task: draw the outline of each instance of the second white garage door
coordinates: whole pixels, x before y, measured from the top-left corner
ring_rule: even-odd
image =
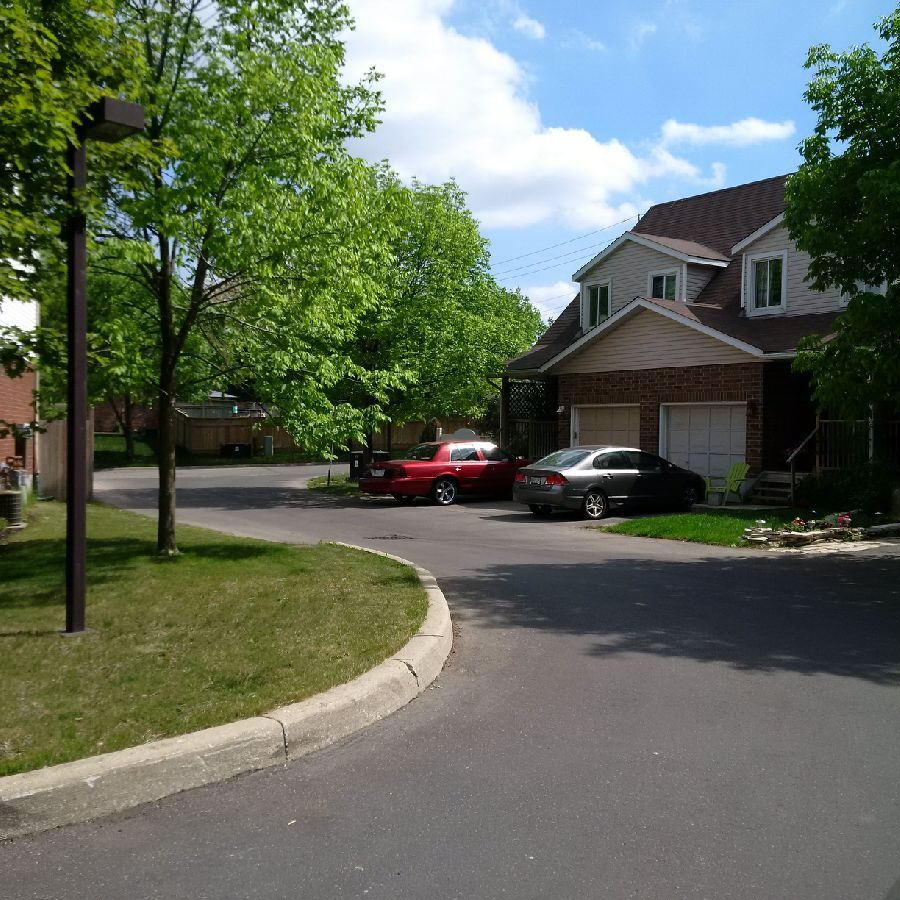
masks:
[[[662,433],[664,440],[660,451],[672,462],[703,475],[725,475],[733,463],[746,461],[746,404],[698,404],[694,405],[668,405],[662,407]]]
[[[640,426],[640,412],[638,404],[625,406],[605,406],[575,407],[573,421],[573,445],[583,445],[614,444],[629,447],[639,448]]]

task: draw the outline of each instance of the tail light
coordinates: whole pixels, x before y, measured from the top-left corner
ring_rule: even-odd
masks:
[[[515,474],[514,481],[518,483],[525,483],[527,479],[525,474],[519,469]]]
[[[568,480],[562,475],[557,473],[553,473],[546,476],[546,484],[552,486],[562,486],[568,484]]]

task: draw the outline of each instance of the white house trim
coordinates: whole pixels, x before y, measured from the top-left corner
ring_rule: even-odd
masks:
[[[733,256],[741,252],[748,246],[783,223],[785,213],[783,212],[753,232],[741,241],[733,246],[731,251]]]
[[[632,301],[620,309],[601,324],[592,329],[539,367],[537,371],[544,373],[561,361],[579,351],[587,344],[595,340],[641,310],[646,309],[724,343],[757,358],[791,358],[793,353],[782,354],[766,353],[760,349],[693,320],[689,319],[640,297],[635,297]]]
[[[686,264],[691,264],[711,266],[724,269],[729,263],[724,260],[717,260],[685,254],[666,245],[658,243],[642,235],[631,232],[626,232],[610,244],[572,275],[572,281],[578,281],[592,268],[612,253],[626,241],[633,242],[641,246],[660,252]]]

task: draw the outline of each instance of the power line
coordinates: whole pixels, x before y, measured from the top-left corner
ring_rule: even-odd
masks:
[[[581,255],[591,247],[595,247],[597,242],[592,242],[590,245],[580,248],[555,256],[533,261],[532,263],[522,265],[511,269],[503,270],[493,273],[494,277],[509,275],[541,264],[547,262],[552,262],[556,260],[576,258]]]
[[[534,269],[530,269],[527,271],[516,272],[494,279],[498,282],[507,281],[513,279],[525,278],[531,275],[552,269],[557,269],[567,264],[565,260],[552,265]],[[577,259],[583,254],[583,251],[576,251],[573,255],[566,254],[569,263]]]
[[[596,230],[579,235],[568,240],[551,245],[513,257],[497,261],[491,266],[499,266],[523,258],[539,254],[583,239],[590,236],[601,233],[610,229],[626,223],[639,216],[636,214],[620,221]]]

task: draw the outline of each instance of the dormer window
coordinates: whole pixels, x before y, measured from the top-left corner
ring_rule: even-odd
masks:
[[[784,308],[786,296],[786,282],[787,268],[786,263],[787,251],[761,256],[751,256],[750,261],[750,297],[754,312],[779,311]]]
[[[678,270],[673,271],[652,273],[650,276],[650,298],[676,300],[678,297]]]
[[[588,285],[586,289],[586,301],[585,320],[588,329],[594,328],[609,317],[611,309],[611,299],[610,280]]]

